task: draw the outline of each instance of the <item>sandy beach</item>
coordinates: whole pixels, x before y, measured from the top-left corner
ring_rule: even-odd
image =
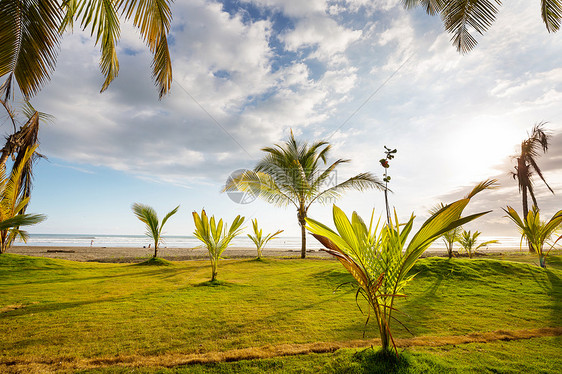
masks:
[[[12,246],[7,253],[41,257],[53,258],[84,262],[127,263],[141,262],[151,257],[154,253],[153,249],[149,248],[119,247],[64,247],[42,246]],[[208,251],[204,248],[160,248],[157,256],[172,261],[195,260],[208,259]],[[223,254],[223,258],[254,258],[258,256],[255,248],[247,248],[233,247],[227,249]],[[266,248],[263,252],[264,257],[291,258],[300,258],[300,250],[292,249]],[[320,249],[307,250],[307,257],[311,257],[331,259],[333,257]],[[482,255],[493,253],[505,253],[518,251],[518,248],[494,248],[478,253]],[[430,249],[421,257],[438,256],[446,256],[446,251],[439,249]]]
[[[112,247],[59,247],[37,246],[14,246],[7,251],[9,253],[41,257],[54,258],[85,262],[104,262],[121,263],[141,262],[154,255],[154,250],[150,248]],[[204,248],[158,248],[158,257],[173,261],[208,259],[208,251]],[[226,250],[223,254],[223,258],[253,258],[257,257],[257,252],[255,248],[237,248],[233,247]],[[263,252],[264,257],[289,257],[300,258],[300,250],[266,248]],[[320,250],[308,250],[306,256],[315,257],[330,258],[331,256],[325,252]]]

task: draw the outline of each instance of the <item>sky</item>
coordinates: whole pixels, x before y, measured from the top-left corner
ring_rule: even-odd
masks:
[[[36,165],[34,188],[29,212],[47,214],[48,220],[29,229],[30,233],[67,234],[145,234],[143,224],[134,217],[130,206],[137,201],[154,207],[161,217],[179,204],[181,210],[167,222],[165,232],[170,235],[192,235],[194,226],[190,212],[203,209],[230,222],[238,214],[257,219],[267,232],[284,229],[285,235],[297,236],[300,232],[294,207],[279,208],[259,200],[241,205],[220,192],[230,174],[238,169],[252,168],[264,154],[260,148],[284,142],[291,130],[299,140],[310,142],[325,140],[332,144],[331,159],[347,158],[352,161],[337,170],[337,182],[367,170],[382,178],[383,170],[378,161],[387,146],[398,150],[391,164],[390,202],[402,220],[415,213],[418,225],[428,216],[427,211],[440,202],[450,202],[466,195],[474,185],[487,178],[498,178],[500,187],[477,195],[466,212],[494,211],[466,227],[482,231],[484,236],[517,236],[517,231],[501,209],[509,204],[522,211],[516,182],[510,176],[518,146],[535,124],[544,120],[552,135],[549,152],[538,160],[554,195],[537,179],[536,194],[543,214],[549,216],[562,207],[562,33],[549,34],[541,21],[538,2],[516,0],[505,3],[489,32],[477,36],[478,46],[465,56],[456,52],[439,18],[426,15],[421,9],[405,10],[399,0],[249,0],[227,1],[191,0],[172,3],[173,22],[169,38],[174,78],[171,93],[161,100],[151,78],[151,54],[129,22],[123,22],[118,50],[120,74],[105,92],[99,93],[104,79],[99,70],[99,49],[87,32],[77,30],[64,36],[53,77],[32,101],[35,107],[56,117],[40,129],[41,153],[47,157]],[[384,214],[384,194],[374,191],[347,193],[335,203],[349,213],[355,210],[363,217]],[[331,225],[331,205],[313,204],[308,216]],[[1,128],[8,134],[6,122]]]

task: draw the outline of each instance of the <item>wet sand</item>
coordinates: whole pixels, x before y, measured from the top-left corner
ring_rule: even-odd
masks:
[[[41,257],[53,258],[84,262],[126,263],[141,262],[153,256],[154,252],[153,248],[109,247],[61,247],[39,246],[12,246],[7,253]],[[208,251],[204,248],[158,248],[158,257],[173,261],[194,260],[208,259]],[[300,249],[264,248],[263,257],[292,258],[300,258]],[[257,258],[257,252],[255,248],[232,248],[225,250],[222,258]],[[331,255],[319,249],[312,249],[307,251],[307,257],[333,259]],[[482,251],[479,255],[494,253],[517,252],[518,248],[495,248]],[[446,256],[446,252],[441,249],[430,249],[421,257],[438,256]]]

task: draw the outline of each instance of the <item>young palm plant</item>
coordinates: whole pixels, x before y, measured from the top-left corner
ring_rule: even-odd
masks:
[[[24,211],[28,204],[30,197],[25,194],[25,189],[22,185],[21,180],[24,169],[36,150],[37,145],[30,148],[21,155],[21,162],[13,168],[9,178],[6,177],[5,166],[0,165],[0,254],[6,253],[17,237],[26,243],[28,236],[26,231],[19,228],[22,226],[30,226],[41,222],[46,219],[46,216],[39,214],[25,214]]]
[[[490,244],[497,243],[499,242],[496,240],[492,240],[481,243],[476,245],[478,237],[482,234],[480,233],[482,232],[476,231],[472,234],[470,230],[469,231],[463,230],[462,232],[456,240],[461,246],[468,254],[469,258],[473,258],[474,253],[479,249],[485,247]]]
[[[331,147],[327,142],[321,141],[310,144],[296,140],[291,130],[290,138],[285,144],[261,149],[267,154],[259,162],[253,171],[247,171],[228,181],[223,192],[235,191],[252,192],[259,191],[259,197],[264,199],[270,203],[280,206],[293,205],[297,210],[297,216],[301,231],[301,259],[306,257],[306,219],[310,206],[315,202],[323,203],[340,196],[345,190],[364,190],[370,188],[384,189],[385,185],[370,173],[362,173],[336,184],[335,169],[340,165],[351,160],[339,159],[328,165],[327,158]]]
[[[393,314],[396,309],[394,305],[395,298],[405,296],[404,288],[414,277],[409,272],[423,252],[444,233],[488,213],[486,212],[461,217],[462,212],[474,195],[494,184],[495,180],[488,180],[477,185],[469,195],[464,198],[445,206],[430,217],[406,245],[407,239],[413,227],[414,215],[405,223],[399,223],[396,213],[393,218],[379,229],[380,220],[373,226],[373,214],[368,228],[358,214],[354,212],[350,221],[343,211],[334,205],[333,210],[333,219],[336,227],[335,231],[317,221],[307,218],[307,229],[326,247],[325,251],[336,257],[358,282],[359,290],[367,300],[369,307],[369,316],[374,313],[380,334],[383,351],[389,351],[391,345],[396,349],[391,332],[391,322],[396,319]]]
[[[218,263],[224,250],[227,248],[232,239],[241,233],[243,228],[239,227],[243,224],[245,218],[238,215],[234,220],[230,228],[230,230],[225,222],[224,225],[222,218],[216,223],[214,216],[209,219],[206,213],[203,209],[200,216],[195,210],[192,214],[196,228],[194,232],[195,237],[201,241],[206,247],[209,253],[212,271],[211,282],[216,281],[217,273]]]
[[[552,237],[557,229],[562,225],[562,210],[557,211],[548,222],[540,221],[539,209],[535,206],[528,213],[527,217],[522,219],[512,207],[508,206],[504,210],[508,216],[518,227],[521,234],[521,247],[525,239],[531,250],[539,256],[539,266],[546,269],[546,257],[550,251],[562,237],[559,237],[550,247],[548,251],[544,252],[544,247]]]
[[[262,250],[267,243],[269,241],[275,238],[285,230],[279,230],[274,233],[270,233],[263,237],[263,230],[258,227],[258,223],[257,219],[252,219],[252,223],[254,235],[248,234],[247,235],[254,243],[256,246],[258,257],[258,259],[262,257]]]
[[[442,237],[443,242],[445,245],[449,259],[451,259],[453,256],[454,243],[460,238],[460,234],[462,229],[463,228],[459,226],[443,234]],[[437,205],[429,211],[430,214],[434,214],[445,206],[442,202]]]
[[[132,209],[136,217],[146,225],[147,230],[146,235],[154,240],[154,253],[153,258],[156,258],[159,245],[162,240],[162,231],[163,227],[169,218],[177,212],[179,208],[179,205],[171,211],[165,215],[160,225],[156,211],[151,207],[143,204],[137,203],[132,204]]]

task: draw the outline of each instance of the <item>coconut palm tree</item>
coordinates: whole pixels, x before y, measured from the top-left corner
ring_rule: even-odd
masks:
[[[555,246],[558,241],[562,240],[562,236],[555,240],[548,251],[544,252],[544,247],[562,224],[562,210],[557,211],[548,222],[541,221],[539,211],[535,205],[528,215],[528,216],[522,219],[512,207],[508,206],[504,210],[512,221],[517,225],[521,235],[521,243],[526,240],[532,252],[537,253],[539,260],[539,266],[546,269],[546,257],[550,251]]]
[[[442,239],[447,251],[448,257],[450,260],[453,256],[453,251],[454,243],[459,239],[462,227],[460,226],[446,232],[442,235]],[[428,212],[432,215],[436,213],[445,207],[445,204],[440,203],[433,208]]]
[[[1,0],[0,5],[0,77],[6,77],[0,87],[0,95],[6,100],[12,95],[15,82],[26,100],[39,91],[55,69],[59,44],[64,32],[73,28],[75,20],[83,30],[88,29],[99,45],[101,51],[100,68],[105,79],[100,91],[104,91],[118,74],[119,66],[116,50],[116,45],[120,36],[120,19],[133,19],[133,25],[138,28],[141,35],[153,55],[152,75],[161,97],[169,91],[172,81],[172,70],[167,38],[171,21],[170,0],[143,1],[139,0],[113,0],[109,1],[91,0]]]
[[[153,258],[157,258],[157,253],[158,247],[162,239],[162,230],[164,225],[170,217],[176,213],[179,209],[179,205],[171,211],[165,215],[160,225],[156,211],[151,207],[143,204],[137,203],[132,204],[132,209],[136,217],[144,223],[145,223],[147,230],[146,235],[154,240],[154,253]]]
[[[204,209],[203,209],[200,216],[195,210],[192,214],[196,228],[193,235],[202,242],[206,246],[210,258],[212,271],[211,282],[216,282],[218,264],[222,254],[227,248],[230,242],[238,235],[242,232],[241,226],[246,218],[239,215],[235,218],[229,229],[227,224],[220,219],[217,223],[214,216],[208,217]]]
[[[478,249],[485,247],[490,244],[497,243],[499,242],[496,240],[492,240],[481,243],[477,245],[478,237],[482,234],[478,230],[473,233],[469,230],[470,231],[463,230],[459,236],[457,241],[461,246],[468,254],[469,258],[473,258],[473,256]]]
[[[270,233],[263,236],[263,230],[259,228],[257,219],[252,219],[252,223],[254,235],[248,234],[246,235],[253,241],[256,246],[258,256],[257,257],[259,260],[262,256],[262,250],[267,243],[271,240],[276,238],[276,237],[285,230],[279,230],[274,233]]]
[[[512,173],[514,179],[517,179],[522,198],[523,212],[524,219],[526,219],[529,211],[528,204],[528,195],[530,195],[534,206],[538,207],[537,201],[534,192],[534,184],[532,178],[535,172],[541,179],[552,193],[555,193],[548,184],[545,179],[540,168],[537,163],[537,159],[539,155],[539,150],[542,150],[545,154],[548,149],[550,134],[543,127],[546,122],[540,122],[534,126],[531,133],[528,138],[521,143],[521,153],[516,157],[517,163],[515,167],[516,171]]]
[[[258,163],[253,171],[247,171],[233,178],[229,179],[223,191],[238,191],[259,192],[258,196],[273,204],[280,206],[293,205],[297,210],[297,217],[301,230],[301,258],[306,258],[306,234],[305,229],[307,213],[311,205],[315,202],[326,202],[330,199],[339,197],[343,191],[353,189],[361,191],[370,188],[384,189],[384,184],[370,173],[361,173],[338,184],[335,180],[335,168],[351,160],[339,159],[328,165],[327,158],[331,147],[326,141],[319,141],[310,145],[305,142],[297,141],[291,131],[289,139],[283,144],[261,149],[267,154]]]
[[[383,352],[389,352],[392,345],[396,349],[391,332],[391,324],[393,320],[399,322],[393,314],[396,309],[394,302],[396,297],[405,297],[404,290],[406,286],[415,276],[408,273],[425,250],[444,233],[469,222],[487,213],[483,212],[463,217],[461,215],[466,206],[477,193],[492,186],[496,181],[488,180],[479,184],[464,198],[445,206],[426,220],[408,243],[407,239],[413,228],[414,215],[405,223],[399,223],[396,212],[386,224],[380,227],[380,220],[374,224],[374,211],[368,226],[355,211],[350,220],[338,206],[333,205],[333,219],[336,230],[310,218],[306,218],[307,228],[320,243],[325,247],[325,251],[337,258],[356,280],[359,286],[358,294],[365,296],[369,306],[369,318],[373,312],[379,330]]]
[[[0,100],[8,113],[8,117],[13,127],[13,133],[7,137],[4,147],[0,151],[0,167],[5,167],[7,160],[11,158],[14,162],[12,166],[12,170],[17,169],[23,162],[23,167],[21,176],[19,180],[21,194],[25,197],[29,197],[32,189],[33,166],[37,159],[43,156],[33,150],[30,157],[24,157],[31,148],[36,149],[39,143],[38,137],[39,127],[40,123],[51,121],[53,116],[38,111],[33,107],[29,101],[25,102],[20,110],[15,110],[6,102]],[[24,117],[25,121],[17,130],[18,123],[21,123],[19,117]],[[24,207],[22,213],[26,212]],[[23,116],[19,115],[20,111]]]
[[[14,166],[8,179],[6,176],[5,169],[5,165],[0,165],[0,254],[5,253],[17,238],[19,238],[26,242],[28,236],[26,231],[20,229],[21,226],[27,226],[36,224],[46,219],[45,215],[35,214],[24,214],[30,198],[26,194],[21,182],[23,171],[28,161],[32,158],[37,146],[35,145],[23,153],[20,162],[15,168]]]
[[[501,5],[501,0],[401,0],[406,8],[412,8],[418,6],[422,6],[429,15],[440,15],[447,32],[453,34],[451,40],[459,52],[466,53],[473,49],[478,43],[471,33],[473,29],[477,33],[482,34],[488,30],[495,20],[497,14]],[[540,9],[542,18],[548,32],[555,32],[559,30],[562,17],[562,1],[558,0],[541,0]]]

